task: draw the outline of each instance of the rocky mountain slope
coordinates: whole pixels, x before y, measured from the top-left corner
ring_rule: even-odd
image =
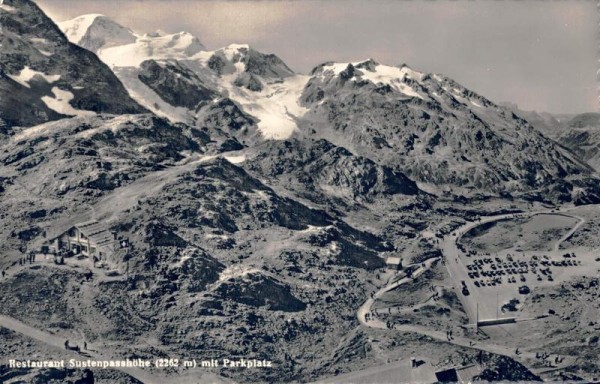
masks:
[[[392,199],[394,195],[409,196],[425,195],[414,183],[404,175],[386,166],[381,166],[367,158],[354,155],[342,147],[338,147],[323,139],[316,140],[295,138],[283,141],[267,141],[255,147],[257,154],[246,163],[246,168],[263,176],[300,196],[317,203],[332,199],[343,206],[344,200],[369,202],[379,198]]]
[[[448,185],[465,189],[475,189],[505,193],[513,193],[547,187],[570,176],[591,175],[591,169],[573,155],[542,135],[524,120],[446,77],[418,72],[407,67],[390,67],[369,60],[358,63],[326,63],[314,69],[302,95],[302,104],[310,110],[302,119],[304,129],[364,156],[369,156],[384,164],[396,166],[405,171],[409,177],[417,181],[438,186]]]
[[[595,201],[597,193],[586,191],[595,186],[591,168],[570,152],[542,135],[527,122],[510,111],[471,91],[445,76],[423,73],[405,66],[391,67],[369,60],[353,63],[325,63],[315,68],[308,76],[295,74],[275,55],[262,54],[247,46],[236,44],[213,51],[204,51],[193,38],[177,39],[175,35],[138,36],[136,42],[120,45],[118,40],[109,40],[124,28],[115,26],[104,31],[106,48],[97,49],[99,57],[112,67],[137,101],[156,113],[174,120],[209,129],[205,118],[216,102],[233,104],[244,123],[244,129],[222,132],[242,143],[252,145],[261,139],[285,140],[294,137],[326,140],[353,153],[404,174],[434,194],[475,195],[479,194],[516,195],[565,201]],[[177,44],[162,50],[150,48],[164,39],[177,40]],[[89,16],[64,23],[72,30],[74,24],[79,24],[79,30],[91,23],[82,22],[95,16]],[[188,95],[177,100],[174,95]]]
[[[572,115],[565,114],[557,115],[550,114],[544,112],[540,113],[533,111],[522,111],[516,105],[508,103],[503,103],[521,117],[525,119],[546,136],[556,141],[560,144],[569,149],[598,172],[600,168],[599,152],[600,138],[598,134],[600,125],[599,118],[597,113],[587,113]]]
[[[94,219],[109,223],[112,229],[131,240],[129,254],[117,253],[112,268],[123,271],[127,266],[130,279],[119,278],[84,287],[72,295],[61,295],[55,285],[83,279],[84,267],[66,271],[43,268],[37,272],[9,273],[16,288],[33,279],[47,294],[24,297],[1,281],[0,294],[6,303],[1,312],[68,330],[83,330],[92,344],[118,350],[124,357],[133,352],[139,355],[175,354],[192,358],[200,350],[217,350],[215,358],[239,354],[272,360],[281,367],[277,370],[230,372],[237,380],[292,380],[306,368],[297,363],[306,357],[299,349],[289,348],[292,343],[306,344],[316,333],[324,336],[310,347],[316,355],[328,354],[356,320],[353,312],[360,302],[370,274],[384,266],[384,253],[393,250],[380,236],[347,224],[343,218],[282,196],[235,164],[239,159],[204,154],[214,144],[185,125],[175,125],[151,115],[100,116],[65,119],[30,128],[15,134],[3,148],[0,236],[3,268],[18,258],[23,251],[35,248],[78,222]],[[159,340],[151,349],[140,340]],[[49,299],[56,303],[52,310],[42,303]],[[64,319],[61,324],[54,322],[52,315]],[[27,316],[16,315],[26,309]],[[407,181],[409,191],[415,186]]]
[[[59,29],[33,2],[25,0],[5,0],[0,8],[0,92],[0,131],[6,134],[11,126],[30,126],[70,116],[94,114],[98,112],[107,113],[142,113],[147,111],[131,99],[123,86],[106,65],[101,62],[94,54],[69,42]]]
[[[305,358],[301,350],[289,350],[292,343],[306,344],[317,333],[324,336],[309,347],[317,355],[326,355],[355,322],[354,312],[370,282],[368,275],[384,266],[384,255],[394,248],[377,234],[346,223],[342,215],[305,204],[264,184],[260,171],[252,175],[242,167],[247,155],[219,154],[245,148],[235,137],[259,135],[259,122],[219,89],[202,85],[205,80],[228,76],[249,93],[254,80],[272,79],[274,87],[278,80],[295,76],[276,58],[239,47],[209,55],[211,77],[202,76],[175,60],[142,60],[137,79],[158,96],[176,104],[179,89],[187,89],[185,101],[195,100],[199,124],[193,126],[172,122],[152,114],[87,114],[26,127],[14,127],[2,144],[0,247],[2,268],[13,267],[24,251],[33,250],[76,223],[92,219],[103,221],[132,242],[129,254],[117,253],[112,263],[114,270],[128,269],[129,278],[101,279],[97,285],[78,288],[70,295],[59,294],[84,278],[87,268],[80,266],[72,270],[49,266],[30,271],[10,271],[11,284],[1,281],[0,293],[7,303],[1,310],[35,324],[51,324],[67,332],[81,329],[98,348],[118,349],[121,356],[174,354],[192,357],[200,350],[217,350],[219,358],[240,354],[273,360],[281,369],[227,373],[239,379],[282,381],[301,377],[299,361]],[[326,143],[318,143],[332,158],[319,166],[323,171],[323,183],[347,188],[349,194],[419,194],[415,184],[401,175],[365,159],[353,159],[350,153]],[[45,294],[23,296],[32,280]],[[58,304],[51,310],[43,302],[49,299]],[[354,179],[369,174],[367,183]],[[140,340],[157,340],[153,347]],[[345,169],[358,171],[355,177]]]
[[[520,109],[517,104],[508,102],[502,102],[498,104],[507,108],[517,115],[530,123],[535,128],[547,137],[554,139],[559,135],[568,121],[575,116],[572,114],[552,114],[547,112],[529,111]]]
[[[186,127],[173,125],[166,120],[147,114],[114,116],[110,115],[84,116],[52,122],[26,129],[12,136],[10,140],[2,146],[4,152],[0,155],[1,175],[4,187],[0,198],[4,207],[5,220],[1,221],[2,251],[4,255],[18,254],[19,250],[38,247],[47,236],[52,236],[74,222],[86,220],[79,213],[89,214],[91,202],[124,186],[145,175],[175,164],[184,158],[182,154],[206,150],[207,137],[196,135]]]
[[[574,116],[564,124],[564,128],[556,139],[558,142],[571,150],[590,165],[598,172],[600,172],[600,114],[596,113],[587,113]]]

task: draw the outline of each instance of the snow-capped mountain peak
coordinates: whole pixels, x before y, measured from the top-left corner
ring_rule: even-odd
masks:
[[[98,52],[101,49],[135,42],[137,38],[136,34],[130,29],[122,26],[110,18],[101,14],[87,14],[76,18],[58,23],[58,25],[70,41],[94,52]]]
[[[423,80],[426,78],[426,74],[412,69],[406,65],[396,66],[389,66],[381,64],[370,58],[366,60],[354,62],[327,62],[316,67],[311,73],[316,79],[325,83],[338,82],[344,83],[349,82],[357,84],[362,84],[366,81],[378,86],[384,86],[389,87],[395,91],[410,97],[415,97],[424,100],[430,99],[427,92],[422,85]]]
[[[70,41],[75,43],[79,43],[88,30],[97,18],[106,16],[100,14],[86,14],[77,17],[73,19],[56,23],[69,39]]]
[[[160,116],[165,116],[174,121],[193,123],[204,114],[203,109],[211,100],[215,101],[224,96],[229,98],[255,118],[256,128],[265,139],[286,139],[298,130],[296,120],[307,111],[298,102],[308,76],[296,75],[277,55],[261,53],[247,44],[234,44],[212,51],[206,51],[198,39],[190,33],[182,32],[170,34],[160,30],[142,35],[133,34],[135,41],[113,46],[103,46],[96,51],[101,60],[110,66],[135,99]],[[79,28],[91,27],[99,17],[86,16],[77,19]],[[79,37],[70,30],[65,30],[71,40]],[[66,28],[72,25],[62,24]],[[186,94],[185,98],[178,96]]]
[[[365,87],[379,93],[391,93],[422,102],[449,104],[455,107],[474,108],[479,111],[493,105],[489,100],[469,90],[453,80],[442,75],[423,72],[414,69],[405,64],[390,66],[381,64],[370,58],[366,60],[351,62],[326,62],[314,68],[311,72],[313,78],[311,82],[313,88],[332,91],[345,87],[351,89]]]
[[[204,46],[200,43],[199,39],[187,32],[179,32],[179,33],[159,35],[154,33],[138,36],[136,40],[129,44],[121,45],[99,50],[98,55],[105,63],[112,67],[137,67],[143,62],[150,59],[161,60],[171,59],[182,60],[188,59],[203,50]]]
[[[57,23],[70,41],[96,53],[107,64],[112,67],[137,67],[144,61],[150,59],[184,59],[189,58],[205,49],[199,39],[188,32],[168,33],[160,29],[154,32],[143,34],[139,34],[119,24],[110,18],[100,14],[90,14],[77,17],[71,20]]]
[[[221,49],[221,51],[225,54],[228,59],[229,60],[233,60],[235,55],[243,54],[248,52],[251,48],[249,44],[245,44],[233,43]]]
[[[246,72],[251,75],[260,76],[266,79],[281,79],[295,75],[294,73],[280,58],[273,54],[265,54],[258,51],[247,44],[237,44],[232,44],[209,53],[203,53],[197,58],[206,60],[210,68],[220,75],[227,74]]]

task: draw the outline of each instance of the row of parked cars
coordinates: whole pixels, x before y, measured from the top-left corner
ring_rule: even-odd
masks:
[[[559,267],[561,266],[565,267],[570,266],[574,266],[581,265],[581,260],[576,260],[567,259],[559,261],[554,260],[550,261],[542,261],[540,264],[543,266],[555,266]]]
[[[503,284],[504,280],[501,276],[491,278],[487,279],[476,280],[474,281],[474,285],[479,288],[479,287],[494,286]],[[515,283],[518,281],[517,280],[516,276],[509,276],[506,280],[507,283]],[[526,278],[523,274],[519,276],[519,281],[522,282],[526,282]]]
[[[506,270],[502,270],[480,271],[468,272],[468,276],[472,279],[475,279],[480,277],[488,277],[518,275],[523,275],[529,273],[529,268],[507,268]],[[536,273],[537,269],[532,269],[532,273]]]

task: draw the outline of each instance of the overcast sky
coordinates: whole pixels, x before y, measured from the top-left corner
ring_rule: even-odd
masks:
[[[405,63],[417,70],[444,74],[495,102],[508,101],[516,103],[523,109],[561,113],[596,111],[597,97],[598,41],[597,37],[598,21],[595,2],[590,0],[554,1],[443,0],[435,1],[367,0],[236,1],[158,0],[36,0],[38,4],[57,22],[87,13],[102,13],[138,32],[148,32],[160,29],[170,32],[187,31],[197,36],[209,50],[233,43],[248,43],[262,52],[278,54],[293,70],[304,73],[325,61],[356,61],[371,57],[381,63],[393,65]]]

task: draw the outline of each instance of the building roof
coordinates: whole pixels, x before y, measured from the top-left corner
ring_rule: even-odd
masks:
[[[480,375],[482,371],[482,369],[480,365],[471,364],[466,366],[458,367],[452,367],[437,371],[435,373],[437,380],[441,382],[452,382],[459,383],[463,384],[472,382],[474,377]]]
[[[90,239],[90,241],[94,243],[98,246],[102,246],[107,245],[115,241],[112,233],[109,230],[106,224],[93,220],[85,222],[76,224],[73,226],[76,228],[83,234]]]
[[[478,365],[470,365],[460,368],[456,369],[456,372],[458,379],[459,382],[464,383],[472,382],[474,377],[482,373],[481,367]]]
[[[457,373],[455,368],[448,368],[450,369],[445,369],[437,371],[435,373],[437,380],[442,383],[447,383],[449,382],[456,383],[458,382],[458,378]]]
[[[397,265],[399,265],[401,262],[401,258],[399,257],[388,257],[386,261],[386,264]]]

